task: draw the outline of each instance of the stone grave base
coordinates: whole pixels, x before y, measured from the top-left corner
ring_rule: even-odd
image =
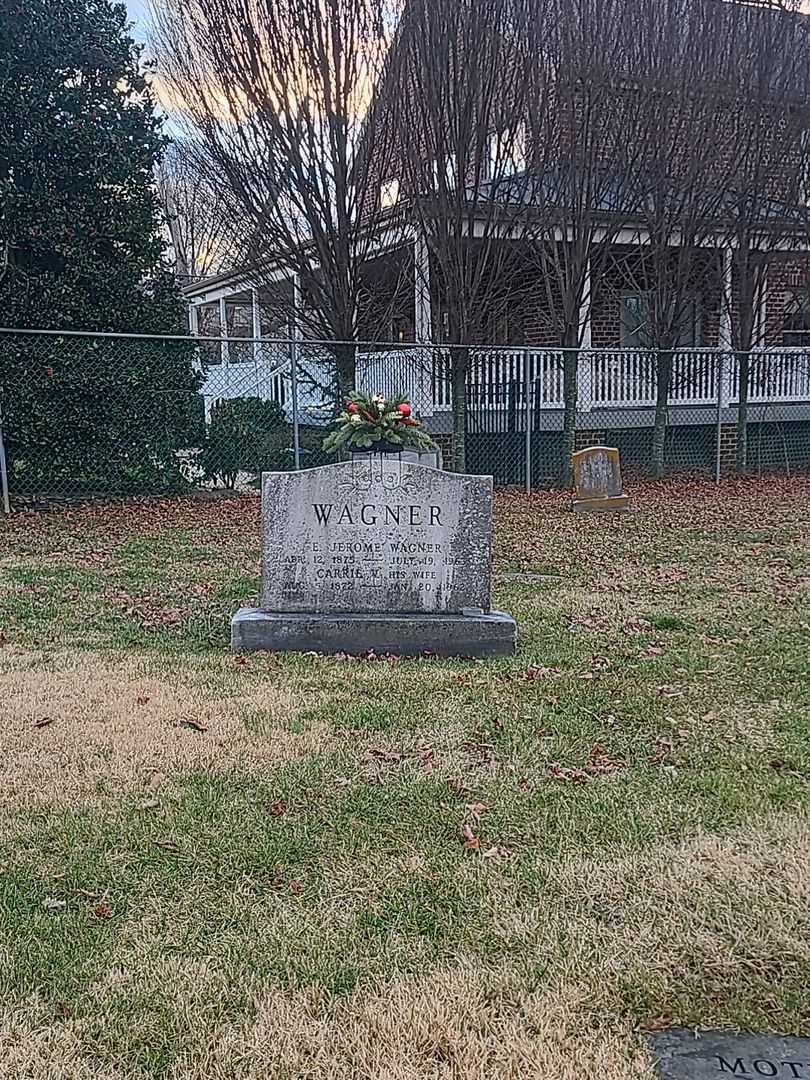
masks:
[[[621,495],[599,498],[573,499],[572,508],[575,513],[592,512],[624,512],[630,509],[630,500],[628,496]]]
[[[233,652],[274,651],[363,654],[372,651],[378,654],[421,655],[426,653],[450,657],[506,656],[515,652],[516,624],[510,615],[495,611],[485,614],[411,614],[277,613],[254,608],[241,608],[231,620],[231,643]]]

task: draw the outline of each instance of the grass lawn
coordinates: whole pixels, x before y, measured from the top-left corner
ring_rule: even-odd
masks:
[[[500,495],[496,504],[494,602],[519,620],[520,644],[515,658],[486,662],[228,654],[228,616],[258,591],[257,501],[154,501],[22,515],[0,526],[0,1077],[30,1080],[431,1080],[639,1080],[653,1076],[642,1033],[674,1023],[810,1034],[810,633],[808,516],[810,478],[651,487],[637,490],[633,514],[574,518],[561,495]]]

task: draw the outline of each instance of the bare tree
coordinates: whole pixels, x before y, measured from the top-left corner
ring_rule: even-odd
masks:
[[[677,347],[695,344],[706,296],[719,292],[719,272],[716,251],[729,199],[745,159],[748,142],[739,140],[739,113],[743,83],[739,74],[751,61],[738,47],[746,8],[734,3],[718,3],[714,0],[640,0],[636,6],[637,32],[634,39],[633,77],[643,104],[633,136],[643,149],[638,176],[637,238],[633,248],[617,260],[617,266],[638,299],[637,325],[633,330],[634,341],[655,351],[655,413],[652,453],[652,475],[663,475],[669,399],[677,373]]]
[[[384,242],[391,243],[392,216],[374,186],[390,150],[384,143],[387,128],[368,117],[375,107],[374,89],[383,75],[397,18],[388,0],[196,0],[175,5],[167,1],[155,9],[155,52],[163,77],[184,117],[190,134],[204,149],[205,168],[219,181],[232,221],[241,223],[250,236],[250,277],[264,292],[264,304],[277,303],[289,313],[296,297],[296,317],[304,334],[337,342],[353,342],[357,336],[360,300],[368,285],[363,269]],[[338,389],[343,395],[355,385],[355,348],[351,345],[333,347]]]
[[[810,22],[793,0],[789,0],[777,10],[746,9],[740,12],[730,35],[731,52],[742,59],[733,72],[738,82],[737,106],[731,121],[735,134],[737,169],[723,209],[724,285],[722,296],[726,324],[730,327],[730,340],[720,344],[734,349],[738,399],[736,462],[738,471],[745,471],[748,463],[748,421],[750,384],[756,365],[767,362],[762,353],[757,360],[751,351],[765,342],[766,320],[760,317],[765,300],[769,268],[790,257],[791,252],[806,246],[808,220],[807,191],[810,114]]]
[[[181,283],[186,284],[232,267],[242,259],[246,238],[240,233],[239,222],[232,219],[226,198],[205,166],[202,147],[181,139],[169,145],[157,171],[157,188],[170,240],[175,273]]]
[[[453,421],[453,467],[462,472],[466,467],[467,392],[472,345],[480,342],[505,306],[515,302],[513,277],[526,257],[519,240],[527,234],[527,128],[530,87],[541,84],[541,58],[531,55],[529,38],[523,29],[531,17],[541,17],[541,8],[527,0],[411,0],[400,27],[395,73],[384,96],[399,150],[391,169],[401,177],[413,227],[428,249],[428,264],[415,266],[439,311],[432,330],[454,347],[448,351]]]
[[[544,95],[544,108],[534,108],[532,166],[538,179],[532,227],[533,241],[530,249],[539,275],[552,341],[563,347],[563,443],[559,477],[566,487],[570,480],[578,406],[578,371],[581,348],[590,344],[585,336],[600,283],[609,264],[615,244],[637,210],[639,167],[643,151],[637,133],[644,99],[630,78],[634,28],[626,0],[548,0],[546,21],[529,24],[533,54],[547,54],[554,73],[553,91]]]

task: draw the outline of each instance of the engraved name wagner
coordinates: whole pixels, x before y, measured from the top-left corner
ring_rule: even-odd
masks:
[[[352,526],[361,525],[373,526],[377,525],[442,526],[440,506],[415,504],[364,504],[356,508],[349,504],[313,503],[312,507],[318,524],[323,525],[335,524]]]

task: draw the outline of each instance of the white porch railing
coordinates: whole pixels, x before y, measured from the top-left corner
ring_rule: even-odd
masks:
[[[618,350],[580,351],[577,365],[578,409],[655,407],[657,356],[649,351]],[[673,356],[669,404],[673,407],[707,406],[717,404],[720,389],[724,405],[736,403],[738,374],[735,356],[708,349],[676,350]],[[761,350],[752,354],[748,398],[753,403],[810,402],[810,353],[803,350]],[[470,364],[470,400],[475,406],[494,408],[524,407],[527,349],[477,351]],[[536,407],[552,409],[564,407],[564,350],[529,350],[528,361],[533,403]],[[436,361],[433,404],[436,411],[450,409],[449,358],[443,357]],[[722,369],[722,387],[718,387],[718,376]]]
[[[749,386],[749,400],[753,403],[787,403],[810,400],[810,353],[797,349],[787,350],[758,350],[751,355]],[[729,400],[736,403],[737,397],[738,365],[735,357],[730,357],[728,366],[730,386]]]
[[[527,374],[534,408],[545,411],[564,408],[564,353],[563,349],[475,348],[471,352],[468,381],[469,402],[473,407],[497,410],[526,409]],[[403,390],[423,417],[450,410],[452,400],[450,347],[442,346],[408,347],[357,351],[357,381],[359,386],[389,394]],[[577,406],[580,411],[628,408],[651,408],[655,406],[657,359],[650,351],[614,350],[580,350],[577,365]],[[291,394],[290,366],[293,352],[288,343],[233,341],[217,357],[225,360],[208,368],[203,393],[207,402],[242,396],[258,396],[288,407]],[[737,404],[737,363],[734,354],[705,349],[677,350],[673,356],[669,404],[674,407],[716,406],[719,395],[723,406]],[[749,399],[752,404],[810,402],[810,352],[799,349],[760,350],[751,354]],[[326,349],[302,342],[299,350],[298,375],[299,409],[314,420],[331,416],[335,363]]]

